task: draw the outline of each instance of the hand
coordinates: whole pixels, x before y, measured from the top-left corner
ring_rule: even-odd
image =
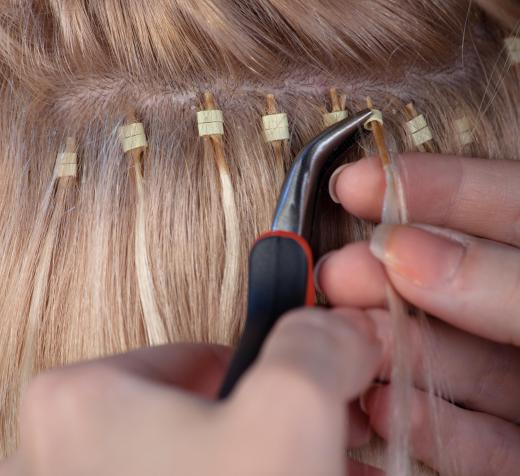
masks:
[[[145,349],[118,356],[51,371],[38,377],[30,386],[22,404],[20,423],[20,442],[18,452],[0,467],[1,476],[57,476],[208,475],[225,476],[288,475],[344,475],[347,463],[344,450],[347,443],[346,406],[368,388],[381,364],[382,347],[375,334],[375,327],[363,311],[349,310],[326,311],[317,309],[297,311],[282,318],[267,341],[257,362],[243,378],[229,400],[217,403],[213,399],[229,361],[230,349],[218,346],[181,344]],[[380,472],[351,462],[350,475],[377,476]],[[360,434],[350,432],[350,443],[366,439]]]
[[[463,476],[509,476],[520,473],[520,295],[520,203],[520,162],[494,161],[422,154],[409,154],[398,158],[411,221],[450,228],[380,225],[375,231],[371,243],[359,242],[327,255],[319,264],[318,283],[333,305],[367,308],[385,305],[385,286],[388,279],[406,300],[445,321],[431,319],[431,338],[412,321],[414,376],[415,389],[412,411],[412,449],[414,456],[443,474]],[[338,173],[330,189],[346,210],[366,219],[378,220],[385,187],[383,173],[377,159],[364,159]],[[388,436],[389,385],[373,388],[364,398],[372,427],[383,437]],[[432,381],[439,392],[437,402],[439,411],[438,430],[442,447],[437,451],[425,392],[427,378],[421,364],[429,356],[434,358]],[[380,333],[387,335],[387,360],[391,358],[391,336],[387,311],[369,311],[380,327]]]

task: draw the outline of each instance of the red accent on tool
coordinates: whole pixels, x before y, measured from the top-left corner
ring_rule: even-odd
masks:
[[[309,244],[302,236],[292,232],[284,231],[268,231],[259,236],[255,242],[255,243],[269,237],[277,236],[291,239],[297,242],[303,250],[307,258],[308,266],[307,288],[305,302],[305,306],[314,306],[315,304],[314,269],[314,261],[312,251]]]

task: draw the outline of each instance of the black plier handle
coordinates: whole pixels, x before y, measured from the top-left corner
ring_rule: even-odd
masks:
[[[249,268],[247,318],[244,331],[221,388],[219,396],[223,398],[228,395],[239,378],[255,360],[265,339],[280,316],[289,311],[304,305],[313,306],[315,297],[313,279],[313,258],[309,244],[300,236],[291,232],[275,231],[266,233],[257,240],[250,253]]]

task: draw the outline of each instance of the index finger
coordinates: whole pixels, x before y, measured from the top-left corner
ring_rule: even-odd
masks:
[[[457,229],[467,233],[515,245],[520,245],[520,186],[520,162],[508,160],[488,160],[444,155],[411,153],[400,155],[397,160],[400,171],[410,218],[410,221],[424,223]],[[345,168],[338,176],[334,188],[336,196],[347,211],[363,218],[373,220],[379,220],[382,207],[385,187],[384,175],[377,158],[367,158]]]

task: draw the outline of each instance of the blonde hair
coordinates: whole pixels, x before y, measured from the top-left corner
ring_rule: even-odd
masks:
[[[386,2],[382,0],[295,0],[287,1],[259,0],[248,5],[233,0],[157,0],[152,7],[137,0],[112,1],[46,0],[38,2],[10,0],[0,14],[0,65],[2,76],[0,95],[0,223],[0,314],[3,320],[0,330],[0,440],[2,454],[10,454],[16,446],[16,411],[20,390],[31,375],[49,367],[164,341],[236,342],[244,318],[247,255],[254,238],[267,229],[284,172],[301,146],[323,128],[323,114],[329,107],[328,90],[335,86],[345,97],[349,112],[363,107],[368,94],[385,115],[385,127],[401,152],[418,148],[404,125],[408,120],[405,105],[410,102],[425,116],[432,133],[431,150],[479,157],[516,159],[520,151],[518,106],[520,102],[519,69],[513,65],[503,42],[520,16],[516,2],[480,2],[493,16],[469,2]],[[365,236],[368,226],[347,216],[323,194],[316,247],[322,252]],[[197,137],[196,111],[205,108],[203,94],[210,89],[225,117],[220,166],[214,141]],[[288,114],[291,137],[277,148],[266,142],[261,127],[268,93],[275,95],[279,110]],[[119,128],[130,120],[129,109],[144,126],[148,146],[127,154],[120,145]],[[63,151],[68,137],[74,137],[78,164],[78,176],[59,177],[55,169],[57,155]],[[463,117],[470,125],[472,141],[464,144],[454,123]],[[370,136],[346,160],[375,151]]]

